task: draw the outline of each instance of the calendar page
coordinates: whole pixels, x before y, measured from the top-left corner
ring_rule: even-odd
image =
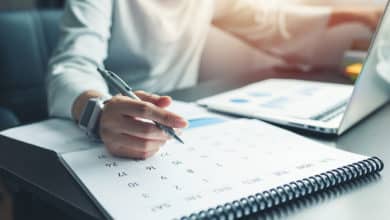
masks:
[[[365,159],[366,157],[329,147],[260,121],[241,119],[187,130],[183,133],[182,137],[186,144],[180,144],[174,141],[169,142],[154,156],[146,160],[136,160],[112,157],[103,147],[63,154],[61,159],[70,172],[87,191],[96,203],[109,218],[116,219],[174,219],[211,208],[285,184]]]

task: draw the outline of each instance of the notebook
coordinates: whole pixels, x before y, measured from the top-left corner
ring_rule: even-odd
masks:
[[[205,124],[191,128],[183,132],[182,137],[186,144],[182,145],[174,141],[169,142],[154,156],[146,160],[136,160],[112,157],[100,143],[89,147],[74,147],[74,145],[83,145],[86,140],[63,133],[62,143],[68,143],[74,150],[58,153],[59,159],[108,219],[195,219],[207,217],[211,219],[234,219],[249,215],[328,188],[364,176],[381,171],[384,165],[379,158],[360,155],[329,147],[290,132],[257,120],[237,119],[233,120],[220,120],[216,123]],[[58,129],[51,129],[50,132],[55,132],[60,136]]]

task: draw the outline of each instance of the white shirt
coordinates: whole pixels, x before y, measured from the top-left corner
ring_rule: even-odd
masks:
[[[96,70],[96,66],[102,66],[105,60],[106,67],[116,72],[132,86],[136,89],[141,89],[151,92],[165,92],[171,90],[195,85],[198,79],[199,62],[209,29],[212,24],[229,32],[254,46],[278,55],[287,57],[293,54],[301,54],[301,61],[313,59],[309,46],[300,44],[295,42],[306,42],[307,34],[313,40],[312,45],[318,44],[318,38],[326,29],[330,9],[326,7],[307,8],[302,6],[268,4],[270,1],[250,0],[69,0],[64,13],[61,28],[61,37],[56,50],[50,61],[47,82],[49,112],[51,116],[71,118],[71,109],[74,101],[83,92],[89,90],[95,90],[105,94],[109,94],[109,89],[106,83]]]

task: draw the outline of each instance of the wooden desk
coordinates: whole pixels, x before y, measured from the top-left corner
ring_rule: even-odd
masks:
[[[39,150],[26,144],[0,137],[0,166],[2,174],[6,176],[7,180],[22,191],[30,193],[34,197],[50,205],[51,209],[55,209],[73,219],[103,219],[103,217],[81,188],[68,173],[58,160],[54,152]],[[390,215],[390,210],[388,206],[390,202],[390,169],[385,168],[381,176],[375,176],[351,183],[280,207],[266,212],[252,219],[327,219],[387,219]],[[328,139],[317,137],[315,139],[339,148],[367,155],[376,155],[384,160],[385,165],[390,163],[390,149],[388,145],[390,132],[390,104],[379,110],[372,116],[363,121],[341,137]],[[339,82],[350,82],[345,78],[339,75],[317,74],[271,74],[252,76],[242,76],[235,79],[229,79],[222,81],[211,81],[192,88],[174,92],[170,94],[177,99],[187,101],[192,101],[199,98],[242,86],[248,83],[271,77],[293,77],[313,80]]]

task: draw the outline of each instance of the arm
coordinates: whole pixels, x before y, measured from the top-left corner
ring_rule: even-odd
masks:
[[[384,8],[339,8],[312,6],[285,4],[272,4],[271,1],[229,0],[216,0],[216,10],[214,20],[215,25],[228,31],[242,39],[253,46],[284,58],[289,62],[314,63],[321,62],[324,57],[338,57],[340,52],[352,41],[355,36],[367,36],[369,31],[375,29],[377,22]],[[350,24],[363,24],[347,29],[343,30],[337,27],[347,23]],[[316,60],[316,54],[322,54],[321,60]],[[333,43],[336,39],[337,43]]]
[[[216,0],[216,9],[213,23],[217,26],[230,32],[253,45],[261,48],[293,39],[301,36],[308,32],[322,31],[326,28],[331,11],[331,7],[312,7],[299,5],[285,4],[277,4],[270,1],[233,0]]]
[[[102,66],[107,54],[108,41],[110,36],[112,1],[106,0],[102,1],[90,0],[73,0],[68,1],[63,19],[61,40],[55,53],[50,62],[49,73],[47,80],[49,112],[51,116],[59,117],[72,118],[78,122],[81,113],[89,98],[98,97],[110,94],[104,80],[96,70],[97,66]],[[141,119],[149,119],[174,128],[181,128],[186,126],[187,122],[179,116],[163,109],[171,103],[170,97],[162,97],[142,92],[136,92],[143,101],[138,101],[119,95],[114,97],[107,101],[100,117],[99,134],[108,151],[117,156],[128,157],[143,159],[152,155],[158,151],[160,146],[166,142],[169,138],[164,132],[160,130],[153,124]]]
[[[351,22],[361,23],[369,28],[373,31],[375,31],[375,30],[382,15],[383,15],[384,9],[383,7],[379,7],[375,6],[377,7],[341,7],[333,8],[332,15],[329,20],[328,25],[330,27],[331,27]]]
[[[107,55],[107,47],[110,34],[111,21],[112,1],[72,0],[67,2],[62,21],[61,28],[61,37],[55,52],[50,61],[47,79],[48,104],[50,116],[70,118],[78,119],[80,110],[84,105],[83,101],[87,100],[90,97],[95,97],[108,94],[108,89],[104,79],[100,76],[96,70],[96,66],[103,66],[103,61]],[[83,97],[76,102],[77,97]],[[74,105],[76,109],[72,109]]]

